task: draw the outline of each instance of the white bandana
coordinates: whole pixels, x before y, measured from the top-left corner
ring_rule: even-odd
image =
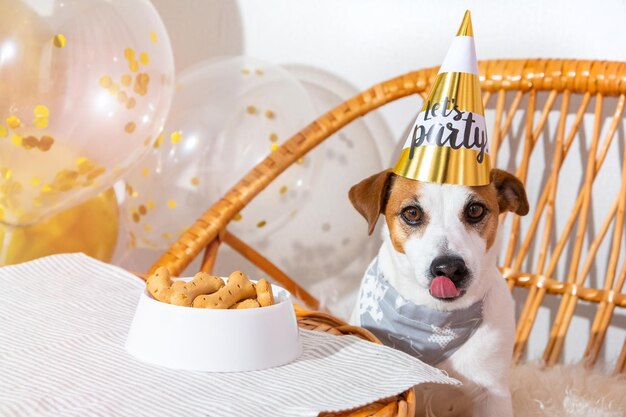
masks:
[[[359,313],[361,326],[369,330],[385,344],[416,357],[424,362],[434,366],[450,356],[470,338],[482,322],[482,312],[483,302],[479,301],[465,309],[450,311],[440,311],[416,304],[404,298],[389,284],[380,271],[378,265],[378,258],[374,258],[366,273],[359,293]]]

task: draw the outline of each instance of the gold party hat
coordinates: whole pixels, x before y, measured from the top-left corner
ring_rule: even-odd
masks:
[[[490,161],[484,115],[470,12],[468,10],[452,43],[426,100],[408,136],[401,155],[394,169],[395,173],[404,177],[425,182],[456,184],[472,186],[487,185],[490,181]]]

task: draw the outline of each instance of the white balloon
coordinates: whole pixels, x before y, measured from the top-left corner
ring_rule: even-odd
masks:
[[[124,218],[130,233],[130,245],[164,250],[173,243],[184,230],[225,193],[230,187],[283,142],[315,118],[312,104],[305,90],[297,80],[282,68],[248,57],[237,57],[218,61],[205,62],[181,74],[177,81],[176,93],[164,131],[151,153],[127,177],[127,197],[123,205]],[[256,242],[279,229],[304,206],[307,193],[313,182],[320,175],[321,159],[307,156],[280,175],[235,218],[229,228],[248,242]]]

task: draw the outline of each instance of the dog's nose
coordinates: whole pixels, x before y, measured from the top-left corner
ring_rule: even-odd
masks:
[[[455,256],[439,256],[434,259],[431,264],[431,273],[435,276],[445,276],[457,282],[466,277],[468,271],[464,261],[461,257]]]

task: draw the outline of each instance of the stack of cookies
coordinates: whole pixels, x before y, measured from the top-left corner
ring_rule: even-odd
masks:
[[[241,309],[265,307],[274,304],[274,299],[271,284],[265,279],[259,280],[256,284],[250,281],[244,272],[236,271],[231,274],[225,283],[222,278],[202,272],[197,273],[191,281],[173,281],[167,268],[161,267],[147,279],[146,286],[149,293],[158,301],[181,306],[216,309]]]

